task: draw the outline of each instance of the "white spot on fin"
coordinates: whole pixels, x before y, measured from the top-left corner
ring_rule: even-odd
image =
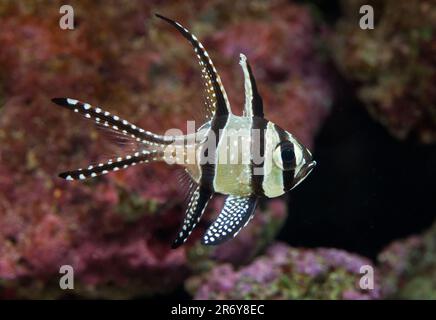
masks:
[[[67,98],[67,103],[70,104],[74,105],[78,103],[78,100],[73,99],[69,98]]]

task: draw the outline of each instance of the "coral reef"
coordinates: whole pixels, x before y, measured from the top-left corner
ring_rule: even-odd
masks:
[[[232,104],[241,111],[243,96],[242,73],[238,64],[239,52],[246,53],[257,77],[268,117],[291,132],[309,146],[313,146],[314,136],[328,113],[332,95],[322,60],[316,53],[316,28],[307,8],[282,1],[240,3],[230,11],[227,2],[170,1],[160,5],[160,1],[107,1],[104,5],[91,0],[74,2],[75,30],[61,30],[58,25],[61,0],[48,3],[42,1],[0,2],[0,144],[0,283],[0,297],[56,298],[68,294],[58,288],[59,266],[69,264],[75,268],[75,294],[87,297],[127,297],[172,291],[193,272],[206,269],[220,261],[237,264],[246,263],[273,238],[287,213],[280,200],[266,204],[238,238],[219,248],[199,247],[198,240],[211,218],[219,209],[219,199],[213,204],[187,244],[176,250],[171,250],[170,246],[184,214],[180,187],[174,169],[158,164],[121,171],[84,183],[62,181],[56,177],[58,172],[94,163],[123,150],[114,149],[105,136],[88,122],[53,105],[49,99],[58,96],[68,96],[98,105],[149,130],[161,133],[170,128],[180,128],[202,108],[200,76],[192,50],[183,38],[159,20],[150,18],[155,11],[178,19],[202,39],[221,74]]]
[[[252,263],[237,270],[230,264],[223,264],[202,275],[193,277],[187,281],[186,288],[194,294],[195,299],[377,299],[381,298],[380,281],[376,272],[374,289],[360,289],[359,282],[362,276],[359,269],[365,265],[373,266],[369,260],[341,250],[320,248],[316,249],[303,249],[293,248],[281,243],[277,243],[269,247],[265,255],[255,259]]]
[[[432,228],[422,234],[395,241],[389,245],[378,255],[376,264],[365,258],[336,249],[319,248],[313,249],[293,248],[281,243],[275,243],[268,248],[265,254],[257,258],[253,262],[243,266],[237,267],[229,263],[223,263],[217,264],[202,273],[192,276],[186,281],[186,288],[197,299],[383,299],[436,299],[436,249],[436,223]],[[360,283],[362,276],[361,266],[371,266],[374,271],[374,289],[360,289]]]
[[[380,271],[383,275],[382,287],[385,295],[390,298],[407,299],[436,299],[436,223],[432,228],[420,236],[412,236],[406,239],[395,241],[379,254],[378,260],[380,265]]]
[[[344,75],[356,82],[358,94],[366,106],[370,114],[387,128],[391,134],[400,139],[412,137],[424,143],[436,143],[436,92],[433,87],[436,77],[436,9],[434,1],[425,0],[401,1],[387,0],[379,1],[353,0],[342,2],[345,15],[337,25],[336,32],[331,35],[331,44],[332,54]],[[373,6],[375,15],[375,30],[363,30],[358,27],[360,5],[368,4]]]

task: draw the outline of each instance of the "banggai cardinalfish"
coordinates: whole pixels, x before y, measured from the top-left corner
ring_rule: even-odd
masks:
[[[68,109],[81,114],[100,125],[125,136],[136,144],[136,149],[129,155],[112,159],[106,162],[73,171],[61,173],[60,177],[69,180],[83,180],[143,163],[162,161],[183,166],[191,179],[188,204],[184,220],[173,246],[174,249],[184,243],[200,219],[209,201],[215,192],[227,195],[222,211],[203,236],[202,243],[206,245],[217,245],[235,236],[253,217],[258,199],[262,197],[272,198],[277,197],[292,189],[307,177],[316,164],[309,150],[296,140],[294,136],[273,123],[265,119],[262,99],[258,91],[252,70],[245,56],[240,54],[240,63],[244,74],[245,102],[243,116],[237,116],[233,114],[220,78],[207,52],[197,38],[179,23],[159,15],[155,15],[173,26],[191,43],[198,58],[206,91],[206,118],[204,123],[194,134],[180,135],[160,135],[147,131],[100,108],[69,98],[54,98],[53,102]]]

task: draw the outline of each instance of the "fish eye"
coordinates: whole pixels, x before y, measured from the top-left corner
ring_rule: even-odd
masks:
[[[277,166],[286,171],[295,169],[296,165],[295,153],[294,152],[294,147],[292,143],[288,141],[286,141],[277,145],[277,146],[274,153],[274,160]]]

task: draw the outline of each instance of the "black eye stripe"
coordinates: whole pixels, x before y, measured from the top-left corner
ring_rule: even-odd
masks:
[[[285,163],[290,163],[295,159],[295,155],[293,151],[293,149],[289,148],[282,148],[281,153],[282,162]]]
[[[287,170],[292,169],[295,167],[296,162],[293,144],[289,142],[285,142],[280,145],[281,151],[281,158],[283,166],[283,169]]]
[[[284,167],[282,171],[283,185],[283,191],[286,192],[290,190],[292,188],[294,180],[295,168],[295,155],[294,158],[292,165],[288,167]],[[278,135],[281,142],[280,145],[280,152],[282,153],[283,149],[286,148],[291,148],[293,154],[294,152],[294,148],[293,144],[289,141],[288,142],[288,137],[284,130],[279,127],[275,125],[275,129]],[[282,162],[284,166],[288,166]]]

